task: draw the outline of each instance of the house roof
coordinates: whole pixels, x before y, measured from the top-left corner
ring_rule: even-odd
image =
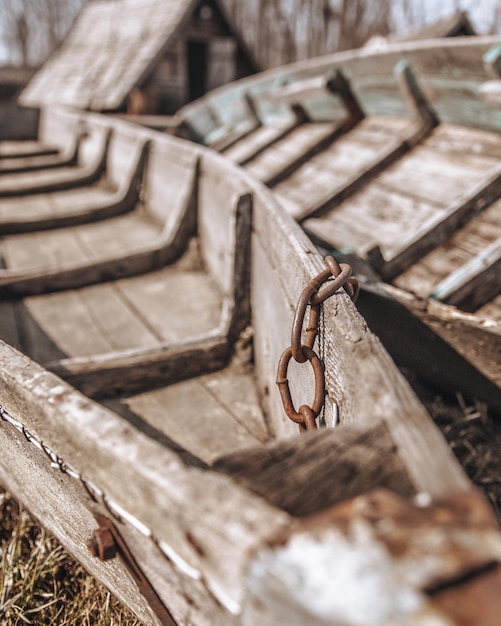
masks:
[[[175,35],[178,29],[192,14],[201,0],[93,0],[84,8],[65,40],[36,74],[21,93],[19,100],[21,104],[35,106],[57,103],[99,111],[114,110],[120,107],[133,87],[138,83]]]

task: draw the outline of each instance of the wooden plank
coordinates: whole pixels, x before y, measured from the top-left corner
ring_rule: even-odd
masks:
[[[498,230],[487,223],[483,228],[484,219],[488,221],[489,208],[479,220],[475,216],[501,194],[501,176],[498,175],[471,187],[468,191],[445,211],[440,211],[433,215],[416,228],[411,236],[400,240],[400,247],[394,245],[390,257],[385,258],[379,246],[367,251],[367,256],[373,266],[385,280],[389,280],[400,274],[413,265],[419,265],[424,257],[431,251],[438,248],[446,250],[451,246],[455,248],[457,239],[463,238],[453,255],[459,253],[462,248],[467,255],[469,249],[477,250],[479,238],[491,240],[487,232],[482,236],[480,231],[488,231],[493,234]],[[465,228],[459,228],[466,220],[471,220]],[[465,234],[456,237],[455,232]]]
[[[87,260],[86,251],[79,243],[77,238],[70,233],[57,231],[49,233],[31,233],[2,239],[0,243],[0,250],[8,269],[18,269],[23,270],[35,268],[58,268],[66,262]]]
[[[432,250],[409,268],[394,279],[394,284],[425,297],[432,294],[439,282],[446,279],[457,267],[469,261],[474,255],[479,253],[501,234],[498,221],[501,215],[501,202],[498,201],[474,217],[442,244]]]
[[[496,523],[489,504],[477,493],[457,494],[434,504],[410,503],[389,491],[376,489],[363,496],[349,500],[302,522],[289,534],[276,537],[267,548],[256,555],[249,568],[249,595],[244,608],[243,623],[251,625],[272,626],[276,624],[323,626],[327,624],[349,626],[364,624],[383,626],[391,624],[408,625],[425,620],[438,624],[463,624],[467,626],[494,626],[500,609],[499,594],[501,587],[497,555],[492,564],[492,554],[501,552],[501,544]]]
[[[320,346],[320,353],[325,365],[327,396],[325,418],[328,425],[334,422],[349,423],[359,420],[360,416],[385,419],[394,442],[401,450],[411,481],[427,491],[435,492],[437,474],[459,490],[462,479],[453,467],[454,463],[440,435],[427,425],[429,419],[402,381],[395,378],[393,367],[382,365],[389,357],[382,351],[379,343],[368,331],[361,319],[353,316],[352,305],[345,294],[340,292],[324,303],[324,314],[336,322],[327,326]],[[292,236],[293,226],[285,217],[271,207],[266,210],[258,204],[254,212],[252,302],[257,382],[273,432],[285,437],[297,428],[286,419],[275,384],[278,359],[285,348],[289,345],[293,313],[300,293],[310,278],[320,270],[321,264],[317,262],[313,246],[307,238],[298,241],[299,234]],[[311,400],[313,382],[302,365],[290,373],[290,382],[296,407]],[[371,393],[360,393],[359,387],[360,381],[366,381],[366,390],[370,379]],[[399,408],[398,417],[388,403],[389,395],[393,406],[397,395]]]
[[[275,126],[261,126],[255,130],[250,134],[224,151],[224,155],[234,163],[243,165],[246,161],[250,160],[256,156],[261,152],[269,148],[273,142],[277,141],[283,137],[289,131],[296,126],[295,121],[294,123],[283,127],[279,125]]]
[[[48,145],[38,141],[31,141],[27,140],[23,141],[12,141],[2,140],[0,143],[0,159],[24,158],[34,156],[41,156],[56,155],[59,149],[57,147]]]
[[[94,261],[114,255],[125,256],[149,247],[160,237],[159,227],[139,211],[128,215],[92,224],[53,230],[41,233],[31,233],[3,238],[0,243],[0,249],[8,269],[19,270],[62,269],[66,266],[87,261]]]
[[[497,158],[501,158],[501,148],[499,144],[499,139],[497,134],[489,131],[450,124],[442,123],[435,129],[426,142],[427,145],[435,150],[460,154],[464,153],[480,155],[486,157]]]
[[[449,154],[428,150],[424,145],[416,148],[413,152],[381,174],[380,179],[381,184],[398,191],[413,195],[424,200],[449,204],[462,195],[473,185],[496,175],[499,167],[496,161],[474,155],[462,154]]]
[[[240,380],[224,371],[216,375],[217,381],[211,375],[167,386],[160,389],[128,397],[122,401],[129,411],[171,439],[175,444],[209,465],[219,456],[251,447],[259,443],[259,439],[253,433],[250,424],[244,425],[240,422],[245,416],[239,413],[239,408],[244,408],[247,414],[253,414],[257,419],[262,435],[264,424],[256,395],[250,405],[238,394],[241,389],[253,390],[253,382],[251,376],[241,376]],[[238,381],[239,385],[230,391],[231,385]],[[220,386],[224,385],[224,394],[219,393]],[[251,396],[246,392],[247,400]]]
[[[501,238],[499,238],[483,249],[466,263],[460,266],[437,285],[431,297],[471,311],[475,310],[500,293],[499,273],[501,266]]]
[[[167,268],[148,275],[89,287],[83,289],[26,299],[26,305],[31,315],[43,331],[49,335],[65,354],[71,357],[90,356],[120,350],[152,346],[162,341],[176,342],[198,335],[202,335],[217,327],[220,319],[220,300],[211,288],[205,273],[180,272],[175,269]]]
[[[368,425],[360,423],[355,425],[341,425],[333,429],[323,429],[307,433],[300,438],[289,439],[251,450],[227,453],[215,463],[214,468],[232,476],[249,490],[265,498],[269,502],[295,516],[302,517],[313,514],[345,499],[360,495],[377,486],[386,487],[407,497],[413,494],[414,490],[406,473],[404,462],[398,458],[398,453],[383,423]]]
[[[401,120],[378,118],[365,118],[353,129],[330,146],[310,159],[284,180],[273,187],[274,192],[281,201],[284,196],[290,196],[292,187],[299,201],[291,214],[297,219],[305,216],[334,197],[355,181],[366,175],[368,171],[388,153],[388,143],[395,144],[395,133],[409,131],[409,123]],[[323,188],[319,188],[319,182]]]
[[[0,197],[10,197],[61,190],[94,183],[102,176],[106,166],[106,158],[110,137],[109,133],[102,141],[101,145],[93,160],[82,167],[62,168],[55,171],[41,171],[24,174],[11,174],[8,178],[0,180]]]
[[[37,440],[56,453],[61,463],[59,472],[52,469],[49,455],[26,440],[25,436],[9,423],[1,422],[0,436],[7,449],[0,462],[3,483],[17,491],[25,481],[24,497],[55,533],[89,569],[105,580],[111,579],[113,589],[121,589],[120,596],[138,608],[137,591],[129,586],[129,579],[119,568],[117,559],[104,564],[89,557],[86,544],[94,525],[91,520],[92,511],[106,512],[118,523],[140,564],[181,621],[187,606],[184,592],[193,593],[194,606],[189,607],[190,614],[214,616],[215,623],[236,624],[232,612],[239,612],[244,593],[243,572],[248,553],[264,543],[264,538],[289,524],[288,516],[241,489],[234,482],[223,476],[184,465],[175,453],[130,425],[122,418],[77,393],[60,380],[21,357],[17,369],[10,350],[5,346],[1,363],[2,388],[1,401]],[[16,456],[16,450],[20,472],[13,472],[10,463]]]
[[[343,124],[304,124],[291,131],[284,139],[276,142],[268,149],[260,155],[245,163],[245,167],[254,175],[267,184],[271,186],[294,171],[303,162],[329,145],[345,132],[347,132],[355,122]]]
[[[463,393],[470,398],[478,398],[496,411],[501,411],[501,371],[499,367],[501,356],[501,324],[492,319],[470,314],[435,300],[418,298],[404,290],[387,284],[374,286],[360,297],[360,308],[370,325],[378,334],[397,362],[420,372],[423,379],[436,386],[438,380],[443,388],[452,393],[457,392],[460,380]],[[419,337],[420,350],[413,350],[408,338]]]
[[[150,328],[154,329],[159,339],[176,343],[180,338],[187,339],[193,336],[204,334],[218,327],[221,315],[221,298],[213,287],[206,272],[180,271],[173,266],[145,275],[118,281],[117,288],[130,308],[135,308]]]
[[[405,237],[411,236],[422,223],[445,213],[445,207],[435,203],[428,202],[404,193],[395,192],[380,184],[378,179],[323,216],[305,220],[304,227],[322,241],[335,248],[355,250],[362,257],[377,244],[385,257],[390,257],[393,248],[405,245]]]
[[[38,297],[33,297],[25,299],[25,305],[31,317],[40,329],[58,346],[59,350],[69,357],[80,356],[88,356],[105,353],[115,350],[143,346],[151,346],[158,342],[158,338],[125,302],[111,285],[104,284],[95,286],[86,290],[70,291]],[[30,356],[38,361],[46,363],[60,357],[60,354],[45,356],[38,354],[36,338],[30,347]]]
[[[0,159],[0,175],[11,174],[23,172],[42,170],[46,170],[54,168],[71,167],[78,163],[78,159],[79,145],[81,140],[80,136],[75,136],[59,154],[51,155],[45,155],[27,156],[23,158],[19,157],[11,159],[6,158]]]
[[[199,168],[195,167],[192,171],[188,170],[183,177],[183,184],[177,188],[177,196],[168,208],[155,206],[159,190],[153,184],[149,188],[149,200],[154,203],[122,218],[114,218],[113,222],[57,231],[47,236],[49,243],[53,237],[64,238],[66,232],[85,252],[85,259],[80,261],[76,255],[70,256],[59,266],[32,267],[26,271],[6,270],[0,274],[1,290],[5,293],[27,294],[40,293],[50,290],[83,286],[104,280],[139,274],[155,269],[175,260],[185,248],[194,228],[196,183]],[[109,238],[109,228],[114,230],[115,238]],[[164,221],[158,224],[160,216]],[[42,242],[47,240],[41,235]]]

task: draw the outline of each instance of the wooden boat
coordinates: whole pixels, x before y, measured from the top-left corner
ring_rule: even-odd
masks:
[[[494,409],[501,410],[501,283],[499,279],[501,236],[499,229],[501,202],[500,135],[501,109],[489,105],[496,100],[492,77],[499,74],[500,49],[496,38],[477,37],[389,45],[380,51],[364,50],[342,53],[281,68],[220,88],[182,110],[177,118],[179,133],[219,149],[230,159],[241,164],[270,187],[278,201],[303,227],[320,247],[352,262],[363,279],[359,308],[400,365],[410,366],[434,385],[486,401]],[[303,145],[345,114],[346,92],[357,104],[358,122],[328,145]],[[254,131],[241,131],[245,120],[253,119]],[[342,76],[343,90],[337,88]]]
[[[110,130],[118,142],[135,136],[149,145],[140,206],[128,215],[105,220],[119,250],[102,252],[97,273],[90,258],[79,260],[81,287],[71,261],[49,267],[43,290],[20,276],[2,299],[1,336],[14,346],[0,343],[0,480],[77,557],[147,624],[344,624],[405,625],[433,618],[437,624],[495,624],[499,611],[501,537],[489,507],[474,490],[433,422],[354,307],[349,268],[329,260],[326,265],[304,232],[278,205],[267,188],[222,156],[192,143],[100,116],[78,113],[92,131]],[[119,221],[140,218],[158,223],[152,239],[164,245],[141,250],[124,269]],[[110,159],[109,176],[128,177],[128,160]],[[54,124],[78,114],[51,108],[42,113]],[[49,241],[58,233],[74,241],[74,227],[40,233]],[[312,431],[298,437],[296,421]],[[309,307],[310,319],[304,332],[301,321]],[[356,587],[356,602],[346,601]],[[88,236],[90,225],[77,227]]]

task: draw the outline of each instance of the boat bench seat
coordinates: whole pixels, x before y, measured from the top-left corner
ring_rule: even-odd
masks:
[[[94,183],[101,178],[106,168],[106,161],[110,140],[110,133],[98,129],[95,134],[88,131],[83,143],[93,146],[92,150],[86,150],[85,145],[79,151],[82,156],[79,163],[74,165],[56,168],[50,167],[31,171],[11,173],[7,176],[0,176],[0,198],[16,197],[53,191],[57,191]]]
[[[76,134],[66,146],[55,154],[49,154],[31,155],[23,157],[19,156],[12,158],[0,158],[0,175],[4,176],[8,174],[45,170],[53,168],[70,167],[77,165],[80,145],[83,138],[83,133],[81,134]]]
[[[194,196],[197,172],[197,156],[194,152],[190,158],[181,158],[177,155],[152,155],[149,161],[151,170],[157,170],[163,165],[170,167],[171,176],[163,180],[162,186],[165,196],[159,201],[154,195],[159,184],[148,184],[154,177],[144,166],[149,143],[139,142],[137,147],[140,151],[133,165],[134,192],[126,203],[137,201],[133,210],[121,215],[91,223],[7,236],[0,238],[0,256],[3,266],[0,270],[0,293],[4,295],[25,295],[63,289],[76,288],[102,281],[137,274],[158,268],[175,259],[185,247],[188,234],[195,220]],[[53,200],[61,204],[70,192],[52,193]],[[138,190],[141,179],[141,201],[138,201]],[[102,205],[101,211],[110,206],[109,202]],[[130,187],[128,175],[125,183]]]
[[[0,235],[23,233],[85,223],[103,219],[129,211],[137,204],[139,187],[147,149],[144,141],[137,141],[132,150],[128,149],[129,163],[124,172],[118,179],[111,176],[109,165],[106,158],[107,153],[109,161],[111,151],[120,149],[121,143],[117,137],[110,137],[109,151],[100,152],[94,162],[80,168],[66,168],[47,170],[43,175],[57,179],[59,173],[63,173],[66,180],[70,180],[76,172],[73,183],[66,188],[49,187],[36,193],[11,197],[0,197]],[[80,176],[82,170],[91,170],[95,173],[86,180]],[[99,159],[99,169],[94,168]]]
[[[59,147],[50,145],[41,141],[33,140],[22,140],[18,141],[10,140],[2,140],[0,143],[0,159],[13,159],[39,156],[58,155],[60,151]]]
[[[479,308],[501,292],[501,283],[499,276],[501,241],[501,200],[497,200],[478,214],[473,216],[468,222],[442,243],[436,246],[413,265],[394,279],[394,284],[403,289],[412,290],[422,297],[429,297],[472,310]]]
[[[366,117],[344,76],[339,72],[327,83],[320,77],[291,84],[279,92],[279,101],[291,102],[298,108],[296,127],[285,130],[266,146],[262,147],[252,156],[238,161],[255,176],[273,189],[275,196],[281,204],[296,220],[301,221],[310,216],[320,214],[337,204],[373,176],[397,159],[423,137],[430,133],[437,122],[436,115],[419,89],[409,65],[404,63],[397,66],[396,71],[398,81],[410,104],[411,115],[371,115]],[[306,102],[318,96],[319,84],[325,91],[325,84],[330,85],[331,95],[338,92],[348,113],[347,119],[338,122],[339,132],[332,131],[329,136],[327,125],[317,122],[312,124],[301,98]],[[237,151],[242,148],[237,144],[230,151]],[[252,136],[246,140],[250,144]]]
[[[388,167],[340,205],[321,216],[306,219],[302,224],[312,236],[334,248],[352,250],[361,257],[368,258],[378,272],[387,279],[403,276],[394,282],[404,288],[405,270],[417,262],[409,272],[419,272],[419,264],[426,254],[453,233],[459,224],[468,220],[491,197],[501,174],[499,160],[501,149],[491,133],[442,123],[412,150]]]
[[[168,150],[159,138],[151,149],[145,174],[144,207],[138,212],[99,224],[21,236],[29,242],[24,252],[18,245],[19,263],[23,263],[33,241],[57,270],[44,276],[42,271],[17,281],[18,294],[15,285],[10,291],[11,300],[1,305],[6,309],[0,329],[4,339],[81,387],[86,386],[92,394],[110,394],[123,386],[124,371],[137,370],[135,382],[128,381],[128,389],[151,380],[185,378],[221,368],[227,362],[233,344],[247,322],[248,310],[245,282],[247,251],[249,246],[251,200],[244,187],[239,195],[224,173],[207,171],[192,146]],[[106,254],[110,261],[92,264],[93,255]],[[82,244],[78,253],[72,249],[76,239]],[[22,291],[41,294],[20,298]],[[85,278],[87,262],[90,279]]]

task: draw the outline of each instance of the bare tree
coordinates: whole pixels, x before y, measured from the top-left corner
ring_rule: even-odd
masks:
[[[73,21],[86,0],[0,0],[0,31],[9,52],[12,62],[26,66],[36,66],[43,62],[66,34]]]
[[[250,48],[254,50],[262,67],[266,68],[362,45],[374,34],[384,35],[389,32],[392,24],[392,5],[395,0],[303,0],[223,0],[236,24]]]

